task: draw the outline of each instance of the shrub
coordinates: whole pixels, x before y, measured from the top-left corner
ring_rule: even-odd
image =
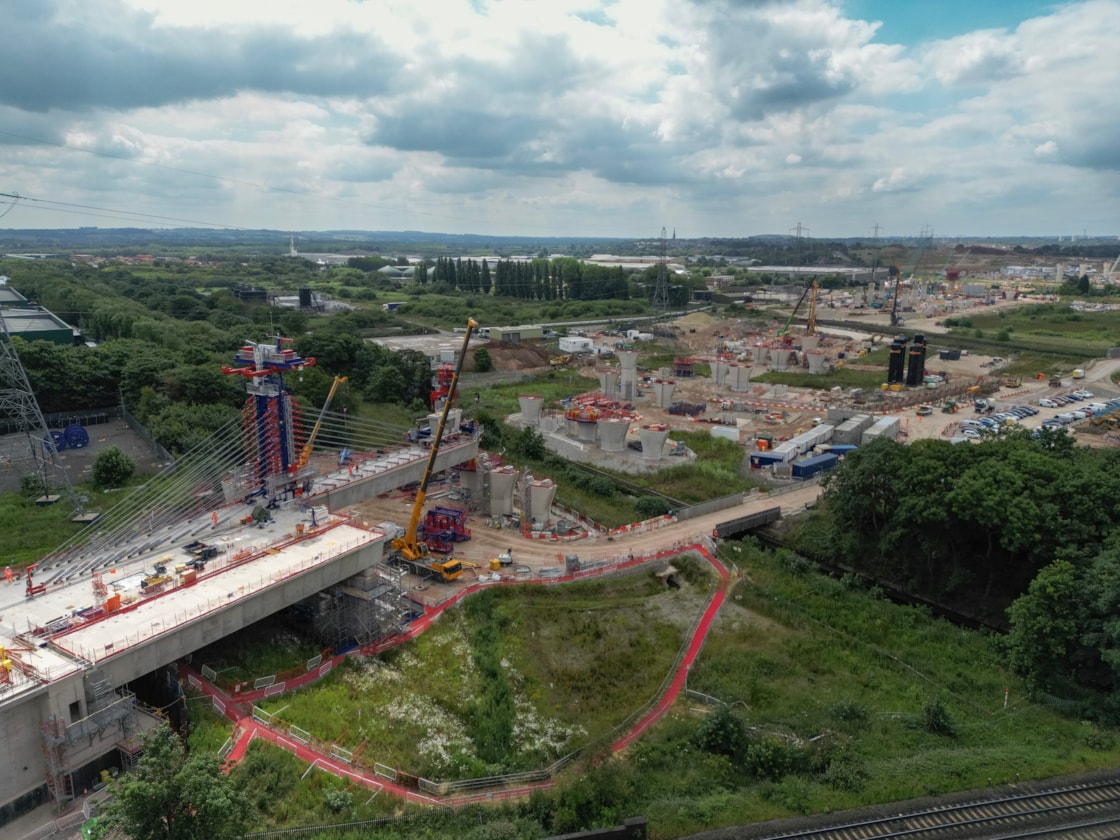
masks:
[[[745,723],[734,713],[728,704],[721,704],[705,717],[696,732],[695,741],[697,747],[707,752],[727,756],[737,761],[743,759],[748,749],[748,735]]]
[[[48,488],[46,483],[41,475],[34,473],[20,476],[20,490],[21,494],[28,498],[37,498],[47,494]]]
[[[346,790],[335,788],[329,788],[324,793],[324,801],[327,808],[335,813],[339,813],[351,810],[353,803],[353,796],[351,792]]]
[[[99,488],[114,488],[122,486],[131,478],[135,471],[135,464],[118,446],[113,446],[97,454],[93,467],[93,478],[95,486]]]
[[[924,727],[928,733],[952,737],[956,735],[955,723],[947,710],[938,697],[934,697],[926,706],[924,712]]]
[[[668,501],[660,496],[640,496],[635,499],[634,506],[636,515],[643,519],[649,519],[669,513],[672,508]]]

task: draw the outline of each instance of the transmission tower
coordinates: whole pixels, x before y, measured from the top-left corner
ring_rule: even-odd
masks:
[[[799,221],[795,227],[791,228],[789,232],[794,233],[795,237],[795,260],[796,266],[795,273],[800,277],[801,271],[802,241],[803,235],[807,235],[810,230]]]
[[[21,442],[11,447],[11,451],[4,453],[23,476],[33,474],[39,478],[45,498],[64,493],[78,513],[82,509],[65,470],[59,462],[56,448],[11,338],[3,312],[0,306],[0,421],[7,421],[8,432],[14,431],[26,437],[26,450]]]
[[[656,314],[664,317],[667,313],[669,306],[669,294],[667,270],[667,240],[666,228],[662,227],[660,236],[659,255],[656,281],[652,301],[652,307]]]

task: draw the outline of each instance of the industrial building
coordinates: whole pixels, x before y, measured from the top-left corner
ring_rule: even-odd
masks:
[[[81,339],[80,332],[47,310],[32,304],[21,294],[9,285],[9,278],[0,274],[0,312],[4,319],[7,331],[11,336],[17,336],[26,341],[47,341],[63,345],[78,343]]]

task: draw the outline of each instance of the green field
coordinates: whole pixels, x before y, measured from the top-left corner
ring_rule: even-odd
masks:
[[[727,704],[721,712],[694,697],[686,700],[616,760],[577,764],[548,795],[485,812],[487,823],[517,822],[521,837],[539,837],[645,814],[655,838],[786,816],[821,812],[1112,766],[1120,759],[1116,731],[1064,715],[1029,698],[1021,681],[1006,671],[999,637],[962,629],[917,608],[895,605],[852,581],[826,577],[790,551],[766,552],[749,542],[725,544],[720,553],[742,573],[688,678],[688,688]],[[652,695],[664,675],[706,585],[698,561],[691,561],[685,602],[667,603],[668,592],[646,574],[587,585],[489,590],[472,606],[454,611],[416,642],[381,660],[356,664],[301,692],[268,700],[267,707],[319,736],[358,748],[362,755],[431,772],[441,768],[459,775],[542,765],[575,744],[597,741]],[[450,723],[472,733],[469,743],[495,748],[498,723],[518,720],[527,704],[538,722],[537,738],[550,731],[557,740],[532,749],[512,745],[493,762],[471,753],[445,730]],[[473,823],[441,823],[430,837],[469,836]],[[286,810],[272,824],[298,824],[298,815]],[[443,745],[449,760],[439,759],[428,741]],[[485,708],[486,725],[471,721]]]

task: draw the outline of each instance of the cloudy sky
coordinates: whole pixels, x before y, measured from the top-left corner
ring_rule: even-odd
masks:
[[[0,191],[22,200],[0,197],[0,228],[222,225],[242,228],[403,230],[519,235],[656,236],[663,226],[683,237],[785,233],[800,222],[812,236],[867,236],[877,222],[885,236],[917,235],[926,225],[937,235],[1120,235],[1120,0],[1046,3],[1029,0],[255,0],[3,0],[0,80]]]

